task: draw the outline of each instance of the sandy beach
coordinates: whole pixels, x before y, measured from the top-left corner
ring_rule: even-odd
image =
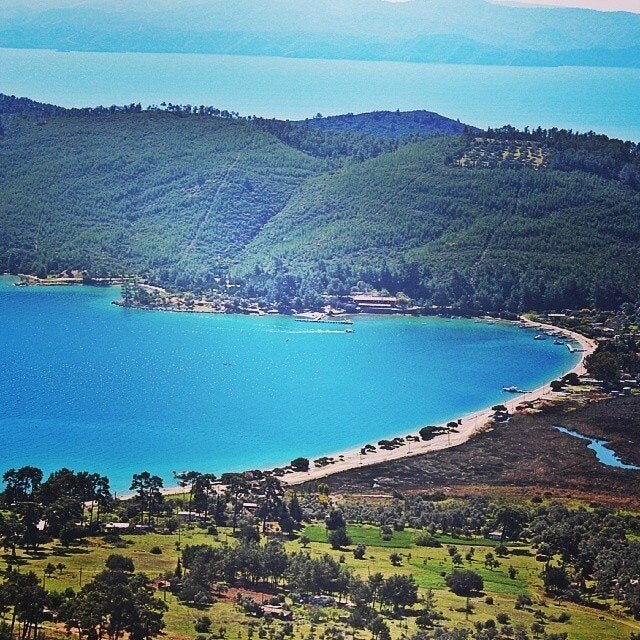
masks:
[[[439,435],[427,441],[407,442],[402,446],[391,450],[380,450],[362,455],[360,447],[327,455],[335,459],[335,463],[322,467],[314,467],[312,462],[308,472],[296,472],[285,475],[281,479],[284,484],[295,485],[310,481],[317,481],[337,473],[360,467],[374,465],[389,461],[459,446],[466,442],[492,418],[494,412],[488,408],[462,417],[460,425],[455,432]],[[524,319],[522,325],[538,328],[542,331],[556,331],[580,344],[580,361],[568,373],[575,373],[581,375],[585,373],[584,359],[596,349],[596,343],[580,334],[551,325],[534,322]],[[551,391],[549,380],[545,385],[525,393],[511,395],[509,400],[502,403],[510,412],[514,412],[516,407],[522,403],[557,398],[558,394]]]
[[[492,418],[494,411],[488,408],[463,416],[457,430],[450,433],[438,435],[427,441],[422,440],[409,442],[392,450],[384,450],[377,447],[376,451],[362,455],[360,446],[335,453],[328,453],[325,457],[334,459],[334,463],[321,467],[314,467],[312,460],[309,472],[296,472],[288,473],[280,478],[283,484],[293,486],[311,481],[317,481],[337,473],[360,467],[364,467],[459,446],[465,443]],[[570,339],[580,345],[580,361],[567,373],[575,373],[581,375],[585,373],[584,359],[596,349],[596,342],[578,333],[551,325],[522,319],[520,326],[527,326],[540,331],[551,331],[562,333],[565,338]],[[536,389],[519,394],[509,394],[509,399],[501,403],[513,414],[516,407],[524,402],[532,402],[547,399],[557,399],[560,395],[551,391],[549,380],[546,384]],[[170,486],[160,490],[165,495],[175,495],[188,493],[189,487]],[[135,493],[128,491],[119,495],[119,499],[130,499]],[[446,426],[446,422],[436,426]],[[457,416],[451,419],[458,421]],[[416,431],[413,435],[418,436]]]

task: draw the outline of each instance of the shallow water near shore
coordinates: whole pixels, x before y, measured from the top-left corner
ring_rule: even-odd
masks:
[[[64,466],[108,474],[116,491],[128,490],[131,474],[147,469],[173,484],[172,472],[188,469],[217,472],[278,465],[300,455],[312,458],[388,437],[414,432],[421,426],[453,419],[511,398],[502,386],[532,389],[572,368],[579,356],[549,341],[533,341],[534,332],[503,324],[490,324],[460,319],[355,317],[352,334],[340,327],[303,325],[290,318],[170,313],[120,309],[110,303],[119,296],[118,288],[64,287],[15,287],[11,278],[0,278],[0,432],[0,470],[31,463],[48,471]]]

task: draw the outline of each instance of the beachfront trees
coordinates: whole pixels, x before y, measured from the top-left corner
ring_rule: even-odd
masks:
[[[12,505],[33,500],[35,495],[39,488],[43,478],[43,474],[41,470],[32,466],[25,466],[18,469],[9,469],[3,475],[2,480],[5,485],[5,489],[2,495],[5,503],[9,505]]]
[[[436,425],[430,425],[423,427],[419,430],[419,434],[422,440],[429,440],[434,436],[437,429]]]
[[[196,487],[196,483],[202,475],[200,472],[192,471],[174,472],[173,474],[178,483],[179,486],[185,489],[188,488],[188,504],[189,520],[191,519],[192,503]]]
[[[291,461],[291,466],[294,471],[301,472],[307,472],[309,469],[309,458],[299,457]]]
[[[215,493],[215,489],[214,484],[217,478],[214,474],[208,473],[201,473],[195,478],[192,486],[193,496],[193,508],[203,515],[205,522],[208,520],[210,503],[211,496]],[[191,512],[191,506],[189,506],[189,512]]]
[[[139,503],[140,510],[141,522],[144,522],[144,517],[145,509],[148,513],[148,523],[150,524],[153,516],[157,514],[163,502],[163,497],[161,491],[163,485],[163,481],[159,476],[153,475],[146,471],[139,474],[134,474],[130,488],[137,493],[137,499]]]
[[[614,382],[620,379],[620,367],[615,355],[609,352],[598,349],[595,353],[588,355],[585,359],[585,366],[590,374],[593,378],[607,382]]]

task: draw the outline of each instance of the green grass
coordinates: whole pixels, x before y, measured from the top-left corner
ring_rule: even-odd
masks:
[[[547,625],[547,633],[568,631],[570,640],[619,640],[640,631],[640,623],[629,618],[613,604],[610,612],[603,612],[570,603],[557,604],[544,597],[540,575],[541,567],[532,554],[524,553],[527,549],[500,559],[500,566],[491,572],[484,565],[484,556],[489,549],[481,546],[477,540],[455,542],[462,557],[473,545],[475,553],[471,563],[465,561],[464,566],[478,572],[484,578],[484,595],[472,599],[474,610],[467,621],[463,611],[464,599],[454,595],[446,587],[443,574],[449,573],[453,567],[447,548],[429,548],[412,545],[412,539],[418,532],[410,530],[393,533],[393,541],[381,541],[379,528],[368,526],[349,526],[348,531],[354,542],[348,549],[334,551],[326,541],[326,532],[322,523],[307,526],[303,534],[312,539],[307,552],[313,555],[329,554],[336,559],[343,557],[344,563],[363,578],[378,571],[387,576],[396,573],[414,576],[422,594],[428,589],[433,589],[438,609],[444,613],[446,626],[469,626],[478,621],[493,620],[500,611],[509,614],[512,624],[523,623],[528,629],[534,620],[533,610],[540,609],[550,616],[565,611],[572,616],[567,624],[551,623]],[[37,556],[27,556],[20,552],[21,571],[33,570],[41,577],[48,562],[62,562],[67,566],[62,572],[46,579],[47,589],[62,591],[67,587],[79,588],[104,567],[104,562],[110,553],[120,553],[132,557],[137,569],[152,577],[175,568],[179,554],[177,547],[178,535],[153,534],[122,536],[129,543],[124,549],[105,544],[101,538],[90,538],[84,543],[66,551],[56,544],[45,545]],[[249,625],[261,623],[241,613],[231,602],[219,602],[204,610],[184,606],[171,594],[158,594],[167,602],[169,609],[165,616],[167,637],[172,640],[196,637],[194,622],[204,613],[212,619],[214,636],[223,626],[227,640],[247,639]],[[339,626],[348,613],[344,608],[330,608],[323,611],[324,620],[311,627],[310,612],[306,607],[295,607],[295,630],[293,640],[322,636],[329,626]],[[230,539],[228,530],[222,527],[217,537],[206,534],[203,530],[194,528],[180,532],[180,541],[182,548],[188,544],[221,544]],[[414,617],[403,620],[389,619],[393,640],[415,633]],[[514,606],[517,594],[527,593],[536,603],[530,610],[516,610]],[[359,543],[367,545],[365,560],[356,560],[350,552]],[[301,549],[298,539],[284,543],[289,552]],[[394,552],[401,554],[401,566],[392,566],[389,555]],[[508,569],[511,564],[519,571],[515,579],[508,578]],[[369,632],[356,633],[358,640],[369,640]],[[149,552],[155,545],[163,550],[158,556]],[[485,603],[485,595],[493,597],[494,605]],[[7,555],[0,557],[0,569],[6,561]]]
[[[482,537],[460,538],[448,535],[435,535],[434,537],[444,545],[470,545],[476,547],[495,547],[499,545],[499,541],[490,540]],[[522,547],[523,545],[519,543],[515,543],[505,542],[506,546],[514,548],[515,547]],[[416,535],[422,535],[422,532],[418,532]]]
[[[397,549],[407,549],[411,547],[413,537],[411,532],[407,531],[393,531],[390,540],[384,540],[379,527],[348,525],[346,528],[347,534],[351,540],[353,545],[363,544],[368,547],[377,547]],[[312,542],[327,543],[327,529],[322,525],[308,525],[304,530],[303,535],[307,536]]]

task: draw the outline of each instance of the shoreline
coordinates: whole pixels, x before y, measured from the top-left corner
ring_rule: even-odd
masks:
[[[291,472],[277,476],[284,485],[295,486],[306,482],[319,480],[349,470],[366,466],[372,466],[386,462],[460,446],[468,441],[492,418],[495,413],[489,406],[469,413],[460,418],[458,428],[453,431],[436,435],[428,440],[421,439],[416,428],[408,429],[401,435],[390,436],[385,439],[403,438],[404,443],[392,449],[382,449],[377,445],[375,451],[363,454],[361,450],[366,444],[356,445],[346,449],[317,456],[313,459],[328,459],[334,462],[316,468],[311,458],[308,472]],[[568,373],[582,374],[586,371],[583,360],[596,349],[596,342],[574,331],[541,322],[535,322],[523,317],[517,322],[486,316],[473,316],[487,322],[503,322],[525,328],[537,328],[541,331],[554,331],[580,344],[578,361]],[[558,393],[550,391],[550,379],[536,389],[520,393],[510,394],[510,399],[496,403],[506,406],[510,413],[514,413],[517,406],[525,402],[529,403],[549,399],[558,399]],[[163,495],[174,495],[184,493],[188,488],[169,486],[162,489]],[[383,315],[387,317],[404,317],[415,314],[396,313]],[[288,462],[270,467],[269,471],[288,466]],[[121,494],[121,499],[128,499],[133,495],[126,491]],[[166,309],[133,307],[142,310],[170,310]],[[405,439],[408,434],[418,438],[412,441]],[[434,426],[443,427],[448,423],[442,422]],[[453,416],[450,421],[459,421]]]
[[[417,435],[417,430],[401,436],[388,436],[388,440],[398,437],[405,437],[405,443],[395,449],[381,450],[378,446],[374,453],[361,454],[362,445],[335,452],[330,452],[317,458],[333,458],[335,462],[322,467],[312,467],[306,472],[291,472],[281,476],[277,476],[284,486],[294,487],[309,482],[319,481],[336,474],[364,467],[374,466],[387,462],[457,447],[466,443],[488,423],[495,413],[490,407],[466,414],[461,418],[459,427],[454,431],[437,435],[430,439],[410,442],[406,440],[406,435]],[[521,318],[520,326],[524,328],[538,328],[543,331],[556,331],[580,344],[580,359],[565,375],[572,373],[579,375],[586,373],[584,362],[586,357],[595,351],[597,345],[595,341],[576,332],[549,324],[532,321],[526,318]],[[527,403],[558,399],[558,393],[551,390],[550,384],[553,378],[534,390],[512,395],[510,400],[500,403],[507,407],[510,413],[514,413],[517,406]],[[184,494],[189,491],[188,487],[169,486],[162,489],[162,494],[167,496]],[[270,467],[268,471],[288,466],[283,464]],[[129,499],[133,494],[125,494],[120,499]],[[434,425],[440,428],[448,423],[444,422]],[[314,465],[311,458],[310,465]]]
[[[376,451],[361,455],[361,450],[364,444],[318,456],[314,459],[333,458],[336,462],[320,467],[313,467],[313,460],[309,458],[310,468],[308,472],[291,472],[277,477],[283,485],[292,487],[309,482],[318,481],[336,474],[358,468],[373,466],[387,462],[457,447],[469,441],[495,414],[490,406],[464,415],[458,428],[454,431],[437,435],[426,441],[421,439],[417,430],[405,431],[403,436],[387,436],[388,441],[400,437],[405,439],[404,444],[391,450],[383,450],[376,446]],[[522,317],[517,324],[524,330],[538,328],[542,331],[556,331],[580,344],[580,358],[573,368],[564,374],[575,373],[579,375],[586,373],[584,361],[587,356],[594,352],[597,346],[595,341],[573,331]],[[550,382],[558,378],[553,378],[536,389],[511,395],[511,399],[501,403],[506,406],[510,413],[515,413],[515,409],[519,404],[558,398],[558,394],[550,390]],[[189,492],[189,487],[167,486],[159,491],[165,496],[181,495]],[[135,492],[127,491],[118,496],[122,500],[128,500],[135,496]],[[483,316],[476,318],[485,321],[514,323]],[[275,469],[287,467],[288,463],[268,467],[265,471],[271,472]],[[413,435],[420,440],[411,442],[406,440],[406,435]],[[445,427],[448,421],[435,424],[436,427]],[[401,317],[408,314],[394,314]]]
[[[452,432],[437,435],[430,439],[410,442],[391,450],[378,450],[363,455],[359,446],[342,451],[325,455],[336,459],[335,463],[322,467],[311,468],[306,472],[293,472],[280,477],[281,482],[285,485],[294,486],[308,482],[318,481],[341,472],[409,457],[413,457],[435,451],[443,450],[459,446],[470,440],[493,416],[495,412],[488,406],[487,408],[467,414],[460,419],[459,428]],[[595,351],[597,345],[594,341],[576,332],[522,318],[522,324],[546,330],[559,332],[579,343],[581,348],[579,362],[566,374],[575,373],[582,376],[586,371],[584,363],[586,357]],[[557,393],[550,390],[551,379],[536,389],[522,393],[514,394],[511,400],[502,403],[511,413],[515,413],[515,408],[523,403],[554,399],[558,397]],[[446,422],[435,426],[445,426]]]

